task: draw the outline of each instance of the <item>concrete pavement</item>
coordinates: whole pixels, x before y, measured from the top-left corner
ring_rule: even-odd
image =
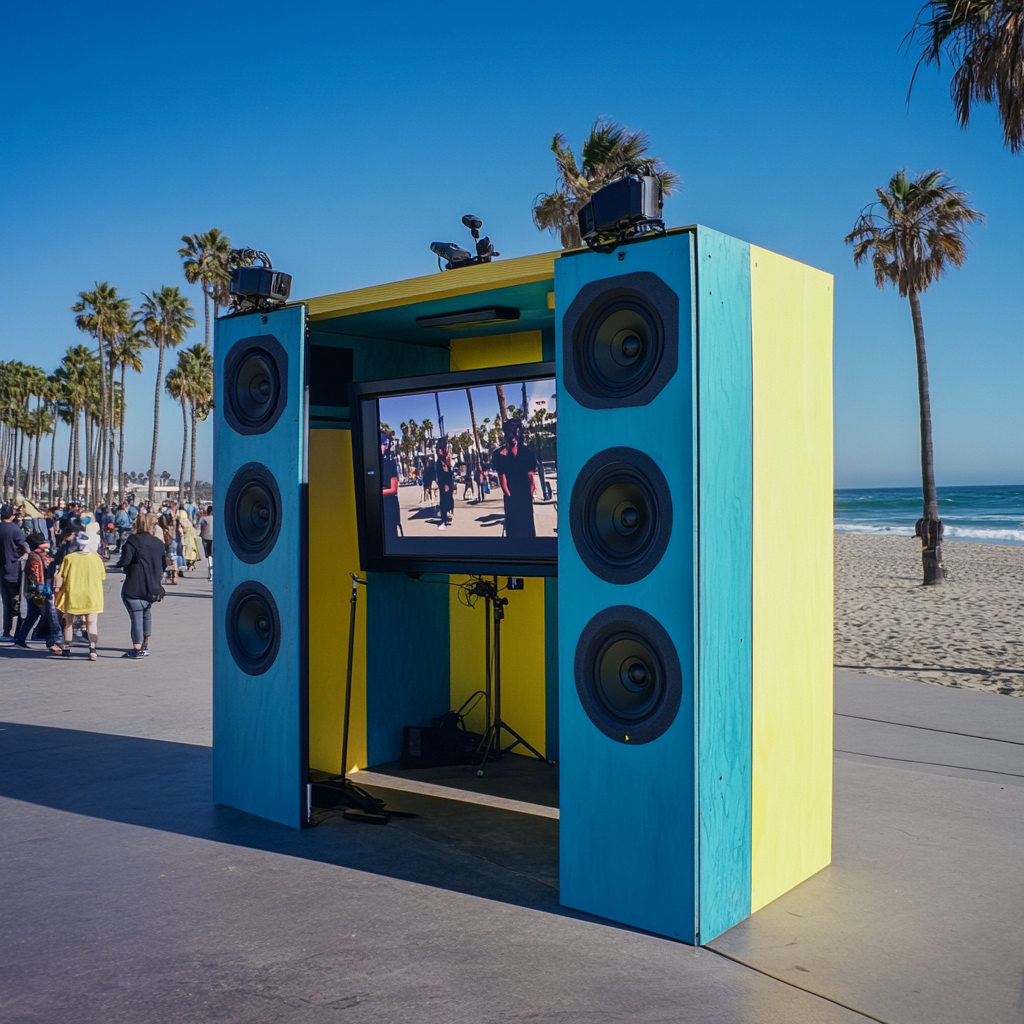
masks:
[[[0,648],[0,893],[0,1018],[7,1022],[349,1021],[551,1021],[560,1024],[625,1021],[941,1024],[1024,1021],[1024,874],[1019,870],[1024,824],[1024,700],[837,672],[834,864],[700,951],[561,909],[557,901],[557,820],[416,793],[386,792],[390,805],[418,810],[422,817],[382,828],[348,823],[328,813],[318,828],[297,832],[210,804],[210,590],[204,579],[187,580],[157,608],[152,657],[138,663],[119,658],[128,645],[126,614],[115,599],[120,577],[112,572],[96,664]],[[541,805],[549,781],[539,776],[521,791]],[[513,797],[515,787],[494,772],[487,788]]]

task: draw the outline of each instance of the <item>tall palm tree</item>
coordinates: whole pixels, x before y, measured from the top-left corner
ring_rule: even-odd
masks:
[[[558,174],[555,191],[535,197],[532,213],[534,222],[538,230],[548,230],[558,235],[563,248],[575,248],[582,244],[577,217],[578,211],[598,189],[616,177],[627,167],[642,169],[658,178],[664,195],[669,196],[683,183],[678,175],[663,166],[660,160],[647,156],[649,138],[645,133],[633,131],[606,118],[599,118],[593,125],[581,151],[583,163],[579,165],[564,135],[559,133],[554,136],[551,146]]]
[[[218,287],[226,284],[229,274],[228,265],[231,248],[230,239],[219,229],[213,228],[204,233],[182,236],[183,246],[177,251],[182,260],[186,281],[191,284],[199,283],[204,294],[205,334],[205,343],[209,349],[211,343],[211,327],[210,304],[211,300],[217,301]]]
[[[940,66],[944,54],[953,66],[950,94],[956,116],[961,127],[967,127],[973,108],[982,103],[996,103],[1003,128],[1004,143],[1014,154],[1024,149],[1024,0],[930,0],[922,8],[905,42],[909,47],[921,36],[921,48],[910,89],[921,64]]]
[[[188,330],[196,326],[194,310],[176,286],[165,286],[158,291],[143,296],[144,300],[136,316],[147,338],[158,349],[158,367],[154,405],[154,426],[149,481],[149,502],[153,503],[159,428],[159,417],[161,390],[163,383],[163,359],[165,348],[176,346],[182,342]]]
[[[968,225],[985,218],[968,205],[968,197],[940,170],[924,173],[911,180],[903,168],[894,175],[886,189],[876,188],[877,200],[864,208],[845,242],[854,246],[853,255],[856,265],[870,259],[879,289],[893,283],[901,297],[909,298],[915,341],[918,380],[923,499],[923,517],[918,521],[916,534],[922,538],[924,581],[927,586],[944,582],[941,548],[942,526],[938,510],[934,466],[928,371],[920,295],[952,265],[959,268],[967,259]]]
[[[186,378],[186,393],[191,415],[191,433],[190,444],[191,458],[189,482],[190,497],[194,504],[196,496],[196,437],[197,423],[203,421],[208,415],[213,394],[213,372],[214,368],[212,354],[206,344],[198,344],[181,353],[179,357],[179,364]]]
[[[181,404],[183,423],[183,443],[180,474],[178,480],[178,500],[179,504],[183,501],[188,441],[188,429],[187,412],[189,377],[186,354],[184,352],[179,354],[178,365],[170,370],[165,380],[166,392]]]
[[[119,424],[118,451],[118,491],[120,499],[124,501],[125,487],[125,477],[123,468],[124,452],[124,424],[126,409],[125,382],[126,370],[130,369],[140,374],[143,368],[141,352],[151,346],[150,341],[143,330],[134,325],[131,329],[123,332],[119,335],[114,352],[116,363],[120,370],[120,390],[122,409]]]
[[[99,385],[99,401],[100,457],[103,458],[108,447],[109,426],[112,421],[109,406],[109,391],[106,367],[108,359],[107,349],[130,319],[131,305],[128,299],[119,297],[116,288],[105,282],[96,282],[93,292],[79,292],[79,300],[72,305],[71,310],[76,313],[76,327],[96,337],[100,370]],[[102,479],[102,461],[95,472],[97,479]],[[112,500],[112,495],[108,493],[107,498],[108,502]]]

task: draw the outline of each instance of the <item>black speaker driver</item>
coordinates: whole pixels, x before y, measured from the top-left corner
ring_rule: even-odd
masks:
[[[236,588],[229,599],[225,620],[225,632],[229,648],[236,665],[248,675],[262,675],[273,665],[280,647],[282,630],[278,608],[270,591],[261,583],[254,581],[245,581]]]
[[[236,557],[248,564],[260,563],[272,550],[280,532],[282,521],[282,504],[279,488],[273,474],[264,464],[252,462],[241,466],[236,472],[227,490],[223,510],[223,520],[229,544]]]
[[[574,399],[586,408],[597,409],[646,405],[652,401],[676,372],[678,361],[679,333],[679,302],[677,294],[654,273],[638,272],[591,283],[582,287],[563,318],[565,385]]]
[[[607,582],[623,585],[634,583],[648,575],[661,561],[672,535],[673,510],[670,489],[664,474],[650,457],[635,448],[617,447],[604,450],[591,458],[580,471],[573,486],[570,503],[570,527],[577,552],[590,571]]]
[[[288,357],[284,349],[274,337],[267,335],[241,339],[232,348],[225,361],[223,374],[225,420],[236,432],[245,435],[265,433],[275,425],[287,404]]]
[[[682,697],[682,671],[675,647],[666,630],[649,614],[635,607],[622,605],[604,609],[593,617],[584,629],[578,642],[575,655],[575,682],[580,701],[591,720],[604,734],[619,742],[634,744],[648,743],[659,737],[670,727],[678,712]]]

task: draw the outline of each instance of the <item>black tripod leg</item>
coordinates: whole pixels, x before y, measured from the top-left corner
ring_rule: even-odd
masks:
[[[548,759],[541,754],[514,730],[503,722],[498,722],[499,736],[501,728],[515,738],[516,742],[505,748],[504,752],[509,752],[519,745],[523,746],[528,750],[538,759],[547,763]]]

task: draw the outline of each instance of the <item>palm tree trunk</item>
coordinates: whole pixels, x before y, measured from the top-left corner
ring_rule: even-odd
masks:
[[[196,483],[195,479],[196,467],[196,407],[194,403],[191,406],[191,454],[190,475],[189,479],[190,487],[190,499],[193,505],[196,503]]]
[[[188,428],[186,402],[182,397],[181,404],[183,419],[183,444],[181,464],[178,489],[178,502],[180,506],[183,501],[185,484],[186,461],[188,445]]]
[[[79,415],[76,413],[74,424],[74,459],[72,467],[73,469],[73,493],[76,501],[79,501],[80,449],[80,424]]]
[[[54,503],[54,484],[55,462],[55,452],[56,438],[58,422],[57,412],[55,407],[53,430],[51,434],[51,444],[50,463],[48,485],[48,504],[52,507]]]
[[[99,430],[100,438],[99,449],[103,448],[106,435],[107,417],[107,397],[104,344],[103,330],[97,331],[98,347],[99,380],[100,388],[100,413]],[[94,462],[94,470],[98,468],[99,472],[95,473],[97,485],[102,479],[103,464],[100,460],[98,467]],[[98,496],[98,487],[96,493]]]
[[[939,517],[935,479],[929,385],[925,339],[919,294],[912,290],[909,294],[915,340],[919,397],[921,457],[923,500],[923,516],[917,525],[917,534],[922,540],[923,581],[925,585],[938,585],[944,582],[941,546],[943,527]]]
[[[158,371],[156,379],[153,437],[149,481],[148,500],[151,512],[154,499],[154,490],[156,470],[161,389],[163,357],[164,351],[162,338],[157,338],[158,354]]]
[[[210,295],[204,282],[202,289],[204,296],[205,330],[205,343],[208,349],[210,347],[211,339]]]
[[[496,385],[497,396],[499,405],[499,414],[500,416],[499,431],[508,417],[507,412],[506,399],[503,385]]]
[[[122,404],[121,417],[119,427],[118,452],[118,477],[119,499],[122,503],[125,499],[125,480],[123,466],[124,438],[124,425],[126,410],[124,394],[125,383],[126,365],[122,363],[121,368],[121,384]]]
[[[69,442],[64,494],[65,502],[71,499],[71,485],[72,457],[74,438],[74,419],[73,417],[69,427]]]

